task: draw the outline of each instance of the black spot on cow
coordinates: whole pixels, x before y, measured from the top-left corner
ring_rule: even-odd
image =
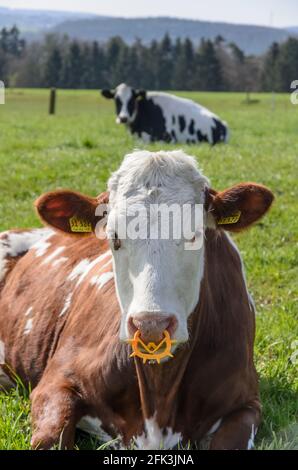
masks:
[[[167,133],[166,126],[166,122],[161,107],[155,104],[152,99],[145,98],[138,102],[138,106],[137,113],[135,120],[129,125],[130,129],[133,134],[137,134],[141,137],[143,131],[151,136],[151,141],[161,141],[167,139],[171,140],[171,136]]]
[[[171,131],[172,140],[175,142],[177,142],[177,138],[176,134],[174,130]]]
[[[130,116],[132,116],[135,110],[136,104],[136,96],[134,92],[133,91],[132,95],[127,104],[127,109]]]
[[[212,135],[213,145],[219,142],[223,142],[226,140],[227,134],[227,129],[225,125],[222,122],[215,118],[213,118],[213,121],[215,125],[215,127],[212,127]]]
[[[176,118],[173,114],[172,119],[172,123],[174,126],[176,122]]]
[[[193,135],[195,131],[194,127],[195,123],[193,119],[192,119],[189,125],[189,126],[188,130],[191,135]]]
[[[208,137],[206,135],[202,134],[200,130],[197,130],[197,140],[200,142],[208,142]]]
[[[179,119],[179,122],[180,132],[183,132],[186,126],[186,122],[184,117],[180,115],[178,119]]]
[[[117,116],[120,112],[122,107],[122,102],[119,97],[116,97],[115,99],[116,111]]]

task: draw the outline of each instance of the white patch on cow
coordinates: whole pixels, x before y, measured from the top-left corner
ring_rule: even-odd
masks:
[[[209,450],[212,439],[214,434],[219,428],[222,422],[222,418],[220,418],[220,419],[216,421],[202,439],[200,440],[199,445],[199,450]]]
[[[53,261],[52,266],[55,267],[60,266],[58,265],[62,264],[68,260],[68,258],[66,257],[62,257],[58,258],[59,259]]]
[[[251,434],[248,442],[247,449],[248,450],[249,450],[253,449],[254,445],[254,442],[255,436],[257,432],[257,430],[255,430],[254,424],[252,425]]]
[[[122,314],[120,333],[120,339],[124,341],[129,339],[128,322],[130,317],[140,318],[146,314],[170,315],[176,317],[177,325],[173,338],[179,342],[188,341],[188,331],[187,320],[199,301],[200,286],[204,269],[204,242],[200,249],[193,250],[185,250],[183,241],[157,239],[133,240],[128,238],[121,240],[121,248],[113,251],[113,270],[115,274],[116,291]],[[144,205],[148,208],[153,198],[147,191],[151,188],[157,188],[158,203],[170,206],[175,204],[181,207],[185,204],[203,204],[205,200],[205,190],[209,183],[199,170],[194,159],[181,151],[166,152],[162,151],[154,153],[146,151],[138,151],[126,156],[119,170],[113,174],[108,183],[110,209],[106,231],[109,239],[114,239],[115,227],[114,223],[120,217],[123,204],[129,209],[130,205]]]
[[[107,442],[112,440],[113,438],[107,433],[102,429],[102,422],[97,418],[86,415],[82,418],[81,419],[77,425],[77,428],[87,433],[95,436],[100,440],[104,442]]]
[[[26,335],[30,334],[31,331],[33,326],[33,319],[31,318],[29,319],[28,319],[25,325],[24,330],[24,334]]]
[[[121,103],[121,108],[116,119],[116,123],[120,124],[122,119],[125,118],[129,124],[130,123],[133,122],[136,116],[136,108],[133,112],[132,115],[129,113],[128,104],[132,96],[132,91],[131,87],[130,87],[123,83],[124,84],[121,84],[117,87],[116,92],[115,98],[116,98],[120,99]]]
[[[227,233],[226,234],[226,235],[230,243],[238,254],[241,262],[241,266],[242,274],[245,285],[246,290],[248,298],[248,304],[250,309],[252,313],[255,313],[255,304],[253,299],[251,295],[248,290],[246,275],[245,269],[243,261],[242,256],[235,242],[231,236]]]
[[[115,276],[113,272],[107,272],[97,276],[93,276],[91,280],[91,284],[94,285],[95,285],[100,289]]]
[[[222,122],[219,117],[210,111],[192,100],[161,92],[147,92],[147,99],[152,99],[153,102],[161,108],[166,125],[166,131],[170,136],[172,131],[174,131],[178,142],[182,143],[186,143],[193,140],[197,142],[197,131],[199,131],[202,135],[207,137],[209,142],[213,143],[213,134],[212,132],[215,127],[214,119]],[[189,128],[191,121],[194,121],[194,134],[190,133]],[[179,122],[179,117],[183,118],[185,126],[182,128]],[[173,124],[173,115],[175,118],[175,124]]]
[[[24,315],[27,316],[31,315],[33,311],[33,307],[31,305],[26,311]]]
[[[6,257],[16,257],[25,253],[33,247],[36,247],[37,243],[42,243],[52,235],[55,234],[53,230],[44,228],[21,232],[6,231],[1,234],[2,238],[0,240],[0,281],[5,276],[6,272]]]
[[[207,433],[207,435],[210,435],[215,433],[219,428],[222,422],[222,418],[219,419],[219,420],[214,423],[212,427],[211,427]]]
[[[52,230],[48,230],[48,232],[46,236],[45,236],[32,246],[32,248],[36,250],[36,257],[40,257],[44,255],[49,247],[51,246],[51,243],[47,240],[53,236],[55,232]]]
[[[137,450],[150,450],[171,449],[177,445],[182,439],[181,433],[174,433],[172,429],[168,427],[164,431],[160,429],[156,421],[155,417],[145,420],[145,429],[142,435],[135,437],[134,442]]]
[[[65,249],[65,248],[66,247],[62,246],[60,247],[59,247],[55,250],[48,256],[45,258],[42,264],[43,265],[50,263],[53,259],[60,255]]]
[[[59,317],[62,317],[68,310],[71,304],[71,300],[72,300],[73,293],[69,293],[66,298],[65,301],[65,303],[61,312],[59,315]]]
[[[103,261],[107,256],[111,256],[111,251],[109,250],[103,254],[96,258],[92,261],[91,262],[87,259],[80,261],[78,265],[72,270],[67,279],[71,281],[73,281],[77,279],[78,278],[76,285],[77,286],[81,284],[88,274],[93,268],[95,266],[99,263]]]
[[[0,340],[0,391],[2,386],[3,387],[5,388],[13,386],[13,383],[6,373],[5,374],[2,368],[3,365],[5,365],[5,347],[4,342]]]

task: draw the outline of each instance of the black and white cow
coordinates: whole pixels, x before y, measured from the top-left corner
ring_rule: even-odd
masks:
[[[194,144],[200,142],[208,142],[213,145],[222,142],[227,142],[228,138],[228,129],[227,124],[209,110],[191,100],[179,97],[163,92],[147,92],[143,90],[136,90],[124,83],[117,86],[115,90],[102,90],[102,95],[106,98],[115,100],[117,117],[116,122],[126,124],[130,131],[146,142],[161,141],[172,143],[183,143]]]

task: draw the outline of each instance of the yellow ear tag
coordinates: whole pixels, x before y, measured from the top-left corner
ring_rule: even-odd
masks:
[[[234,224],[238,222],[240,218],[241,214],[241,211],[237,211],[236,213],[231,216],[227,217],[223,217],[218,220],[217,223],[219,225]]]
[[[92,228],[91,223],[85,220],[79,219],[78,217],[74,216],[73,217],[69,219],[69,221],[70,227],[72,232],[81,233],[88,233],[92,232]]]
[[[153,342],[148,343],[147,345],[141,340],[140,335],[140,330],[136,331],[133,339],[126,341],[132,345],[133,352],[129,357],[139,357],[143,359],[143,363],[146,363],[147,359],[148,361],[155,360],[159,365],[162,358],[168,357],[174,357],[171,353],[171,346],[177,342],[177,341],[169,339],[171,338],[167,330],[164,331],[164,337],[158,345]],[[141,346],[142,350],[139,350]]]

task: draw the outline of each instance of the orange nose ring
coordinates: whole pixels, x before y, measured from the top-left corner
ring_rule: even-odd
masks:
[[[155,360],[159,365],[162,358],[173,357],[171,352],[171,348],[173,344],[177,343],[177,341],[171,339],[169,334],[167,330],[163,331],[164,337],[157,346],[154,342],[150,342],[146,345],[140,338],[141,333],[138,329],[135,334],[133,339],[127,341],[132,347],[133,351],[130,357],[139,357],[143,359],[143,363],[146,363],[147,359],[149,361]],[[142,347],[143,351],[138,348]]]

